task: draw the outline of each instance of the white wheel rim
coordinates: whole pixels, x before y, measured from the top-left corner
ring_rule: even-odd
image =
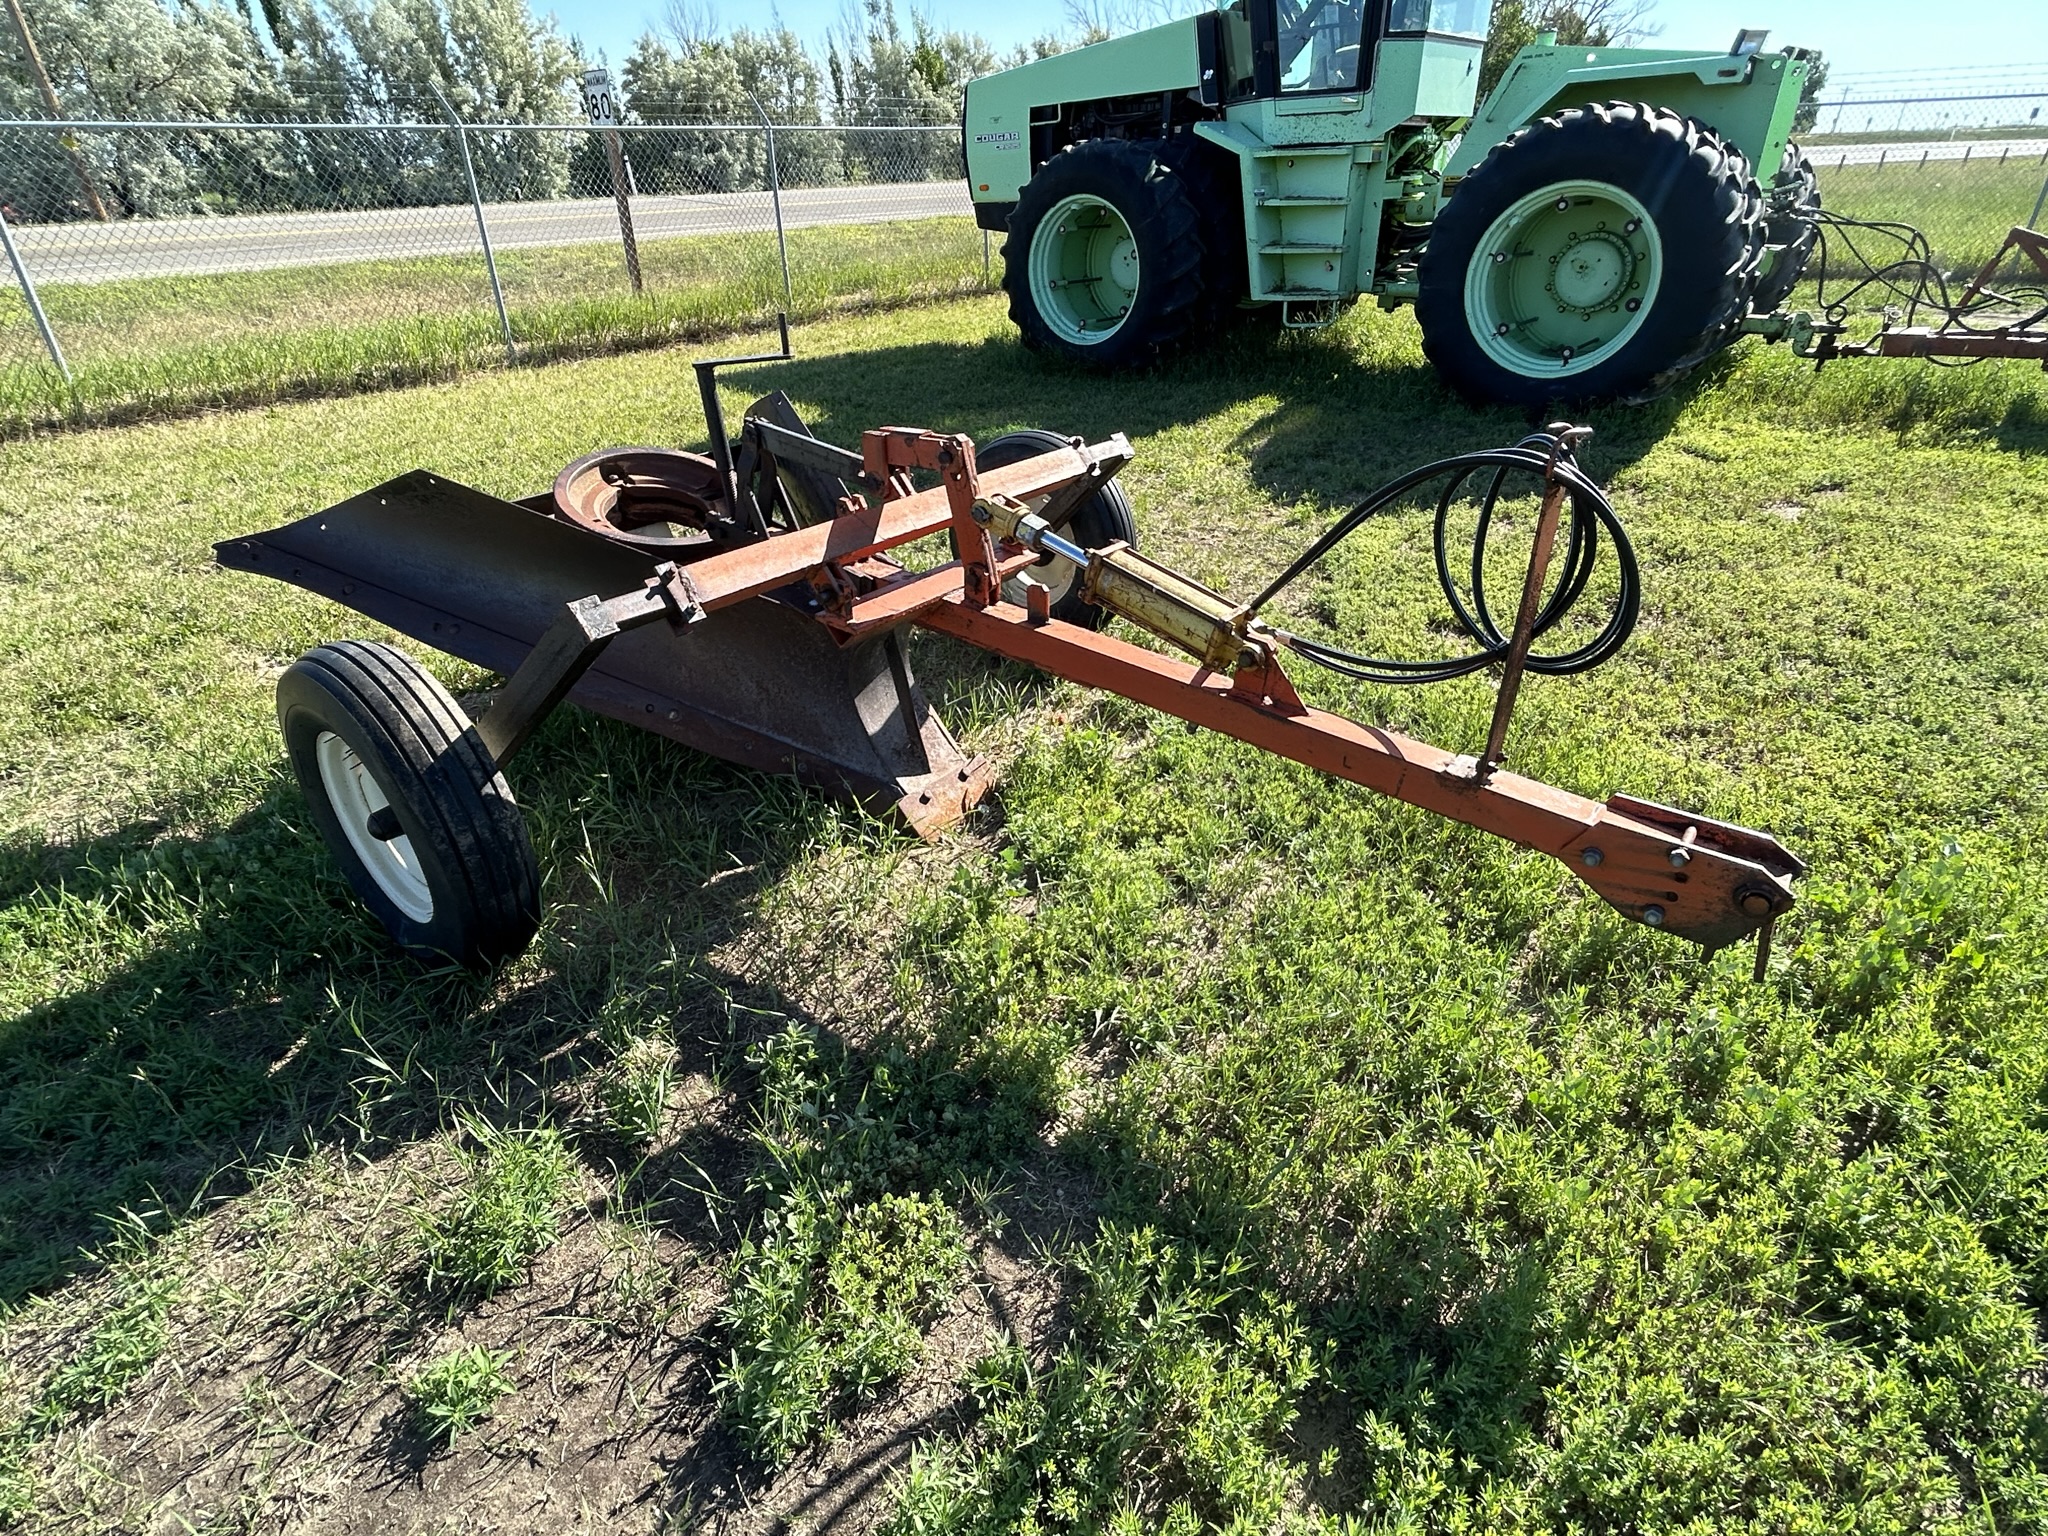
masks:
[[[316,760],[326,796],[354,852],[384,895],[410,920],[425,923],[433,914],[432,894],[408,835],[401,835],[384,842],[373,835],[368,824],[373,814],[390,806],[387,794],[354,750],[334,732],[322,732],[315,743]]]
[[[1043,555],[1038,561],[1004,583],[1001,590],[1004,600],[1020,607],[1026,606],[1026,579],[1049,588],[1049,605],[1056,606],[1076,590],[1084,568],[1059,555]],[[1034,514],[1041,512],[1051,499],[1048,495],[1029,499],[1024,505]],[[1072,524],[1060,530],[1062,537],[1073,538]]]

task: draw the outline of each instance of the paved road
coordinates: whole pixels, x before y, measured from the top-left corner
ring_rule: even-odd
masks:
[[[218,273],[378,259],[473,253],[478,249],[474,210],[465,205],[343,212],[19,226],[14,233],[36,283],[87,283],[135,277]],[[965,182],[921,182],[857,187],[788,190],[781,194],[785,228],[855,224],[969,213]],[[618,225],[614,201],[608,198],[485,205],[491,239],[498,250],[618,241]],[[636,197],[632,206],[637,236],[642,242],[673,236],[773,231],[773,215],[766,192]]]
[[[147,276],[192,275],[388,258],[471,253],[477,249],[473,211],[466,205],[362,211],[18,227],[16,236],[36,282],[77,283]],[[968,212],[965,183],[923,182],[860,187],[789,190],[782,197],[785,227],[855,224]],[[618,239],[615,206],[609,198],[486,205],[492,241],[500,249],[612,242]],[[772,230],[770,203],[765,192],[638,197],[632,206],[640,239]],[[1821,172],[1842,166],[1964,160],[2038,162],[2048,153],[2048,140],[2038,138],[1812,146],[1809,156]]]
[[[1818,144],[1806,146],[1806,154],[1817,170],[1863,164],[1912,165],[1923,161],[1981,161],[2043,164],[2048,152],[2048,138],[2033,137],[1996,140],[1942,140],[1907,143],[1869,144]]]

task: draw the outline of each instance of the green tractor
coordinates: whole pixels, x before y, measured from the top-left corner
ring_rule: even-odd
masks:
[[[1416,306],[1428,357],[1466,398],[1529,407],[1654,397],[1734,337],[1750,313],[1773,311],[1790,290],[1814,241],[1818,186],[1789,137],[1809,65],[1802,51],[1762,52],[1763,33],[1744,31],[1728,54],[1561,45],[1548,33],[1517,54],[1483,105],[1476,97],[1489,0],[1234,0],[1225,7],[987,76],[967,87],[962,135],[979,226],[1006,232],[1004,288],[1027,346],[1105,369],[1138,365],[1241,310],[1272,312],[1288,327],[1324,326],[1360,295]]]

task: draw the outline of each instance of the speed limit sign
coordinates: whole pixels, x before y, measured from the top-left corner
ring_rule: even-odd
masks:
[[[582,74],[582,91],[584,108],[592,127],[613,127],[617,125],[618,114],[617,103],[608,70],[602,68],[586,69]]]

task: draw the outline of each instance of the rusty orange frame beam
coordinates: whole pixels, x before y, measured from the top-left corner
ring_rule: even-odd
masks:
[[[1054,620],[1039,620],[1006,602],[977,608],[958,593],[917,617],[921,625],[1088,686],[1102,689],[1554,857],[1622,913],[1714,948],[1748,936],[1794,904],[1788,884],[1799,863],[1764,835],[1621,797],[1605,804],[1512,773],[1498,772],[1482,780],[1471,772],[1471,762],[1433,745],[1242,687],[1237,681],[1105,635]]]
[[[819,615],[845,638],[910,621],[1087,686],[1100,688],[1556,858],[1600,896],[1629,917],[1715,949],[1757,932],[1793,905],[1791,880],[1802,864],[1767,835],[1617,794],[1604,804],[1509,772],[1481,773],[1469,757],[1303,705],[1269,648],[1260,667],[1230,677],[1001,601],[999,583],[1035,558],[1010,543],[998,549],[972,515],[976,497],[999,494],[1026,501],[1051,493],[1092,472],[1096,455],[1131,456],[1121,435],[1092,450],[1063,449],[979,473],[971,438],[886,427],[863,435],[863,467],[890,492],[877,507],[850,497],[834,520],[692,562],[684,570],[696,604],[709,611],[808,577],[839,593],[867,589]],[[963,558],[917,575],[877,556],[887,548],[951,528]],[[908,488],[911,469],[936,471],[943,483],[922,492]]]

